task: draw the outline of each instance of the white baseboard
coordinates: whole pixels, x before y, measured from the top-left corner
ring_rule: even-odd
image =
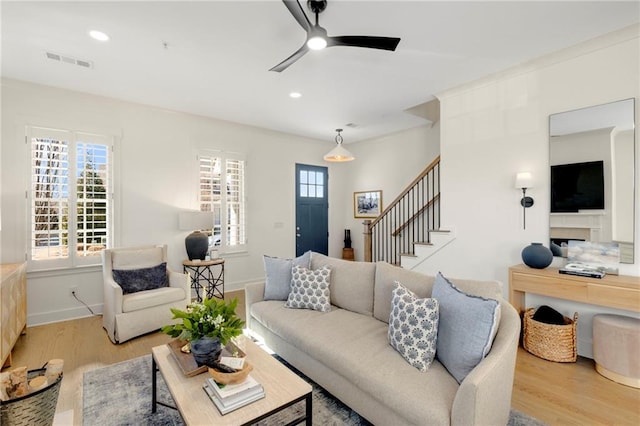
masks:
[[[82,318],[93,316],[85,306],[74,307],[74,308],[56,311],[52,311],[28,315],[27,320],[27,326],[35,326]],[[89,305],[96,315],[102,314],[102,304],[95,305]]]

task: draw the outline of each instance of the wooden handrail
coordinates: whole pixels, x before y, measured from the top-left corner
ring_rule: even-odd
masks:
[[[378,217],[369,224],[369,228],[375,226],[385,215],[389,211],[422,179],[439,164],[440,160],[440,156],[437,156],[408,186],[394,199],[394,201],[385,208]]]
[[[390,234],[395,237],[405,228],[411,224],[415,219],[423,214],[425,210],[429,209],[440,197],[440,194],[436,194],[427,204],[418,210],[415,214],[399,227],[394,231]]]

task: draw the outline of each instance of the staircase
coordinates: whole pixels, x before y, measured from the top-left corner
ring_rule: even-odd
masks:
[[[436,157],[418,176],[374,221],[368,220],[364,222],[365,227],[364,256],[366,261],[383,261],[409,269],[413,269],[451,242],[455,237],[454,229],[443,229],[440,225],[440,157]]]

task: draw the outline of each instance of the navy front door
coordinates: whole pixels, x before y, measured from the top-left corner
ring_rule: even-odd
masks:
[[[328,255],[328,196],[327,191],[328,171],[326,167],[296,164],[296,257],[310,250]]]

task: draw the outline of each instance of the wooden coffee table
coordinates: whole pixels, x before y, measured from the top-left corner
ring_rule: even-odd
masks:
[[[266,397],[222,416],[202,387],[209,373],[205,373],[190,377],[185,376],[167,345],[152,347],[152,412],[156,411],[156,370],[160,371],[183,419],[187,425],[213,424],[218,425],[248,425],[264,419],[298,402],[305,400],[305,414],[289,424],[297,424],[304,421],[308,426],[312,425],[312,387],[306,382],[247,338],[244,350],[247,355],[247,359],[253,366],[252,376],[264,387]]]

